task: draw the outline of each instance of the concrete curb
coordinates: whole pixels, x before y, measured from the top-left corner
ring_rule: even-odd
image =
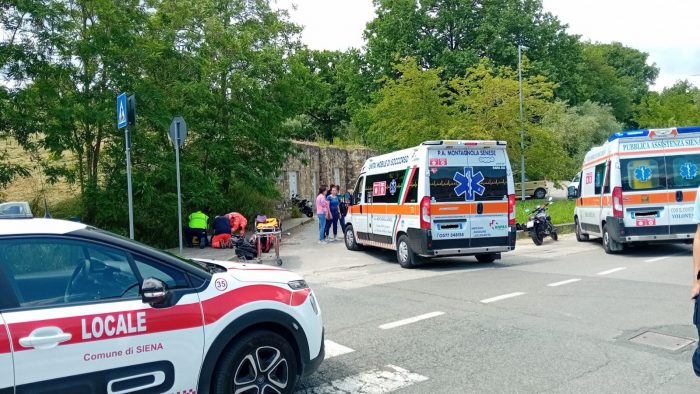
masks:
[[[575,230],[575,224],[573,223],[570,223],[566,224],[554,225],[557,230],[558,234],[564,234],[573,233]],[[517,239],[520,239],[529,238],[529,233],[526,231],[519,231],[515,234],[517,234]]]

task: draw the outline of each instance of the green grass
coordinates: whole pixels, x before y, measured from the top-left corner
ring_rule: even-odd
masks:
[[[549,206],[548,211],[552,219],[553,224],[565,224],[573,222],[575,204],[575,200],[556,200]],[[519,201],[521,200],[516,201],[516,223],[526,223],[529,214],[524,211],[529,208],[531,212],[537,205],[545,204],[547,200],[534,200]]]

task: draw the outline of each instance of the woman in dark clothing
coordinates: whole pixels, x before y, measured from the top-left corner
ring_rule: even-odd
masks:
[[[326,221],[324,233],[326,241],[327,240],[329,240],[329,236],[328,238],[330,228],[332,223],[331,222],[331,218],[330,218]],[[337,185],[332,184],[328,187],[327,191],[328,190],[326,198],[328,201],[332,191],[336,186]]]
[[[340,200],[337,194],[338,191],[337,186],[332,186],[331,193],[327,198],[329,202],[331,217],[330,223],[326,226],[330,231],[330,226],[332,223],[334,237],[333,240],[337,240],[338,221],[340,217],[340,209],[339,211],[340,204]]]

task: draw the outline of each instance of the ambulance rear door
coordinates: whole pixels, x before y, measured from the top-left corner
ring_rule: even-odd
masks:
[[[667,187],[667,170],[665,150],[661,144],[653,144],[648,141],[631,141],[627,142],[620,142],[620,170],[624,218],[624,225],[626,229],[626,234],[630,236],[667,236],[669,232],[670,220],[669,203]]]
[[[670,226],[669,230],[670,234],[691,234],[695,232],[697,226],[693,220],[694,202],[697,194],[696,190],[700,185],[700,177],[697,172],[700,167],[700,146],[696,149],[689,151],[685,149],[679,152],[669,147],[666,151],[666,173],[668,189],[667,198],[669,202],[668,211],[668,217]],[[685,146],[692,145],[690,139],[683,139],[681,146]]]

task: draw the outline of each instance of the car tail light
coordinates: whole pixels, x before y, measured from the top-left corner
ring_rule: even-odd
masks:
[[[430,224],[431,217],[430,213],[431,205],[430,197],[426,196],[421,200],[420,207],[420,229],[431,229],[431,222]]]
[[[620,218],[624,217],[623,210],[623,202],[622,187],[614,187],[612,193],[612,200],[613,216]]]
[[[515,209],[516,203],[516,198],[515,194],[512,194],[508,195],[508,215],[509,225],[515,225],[516,223]]]

